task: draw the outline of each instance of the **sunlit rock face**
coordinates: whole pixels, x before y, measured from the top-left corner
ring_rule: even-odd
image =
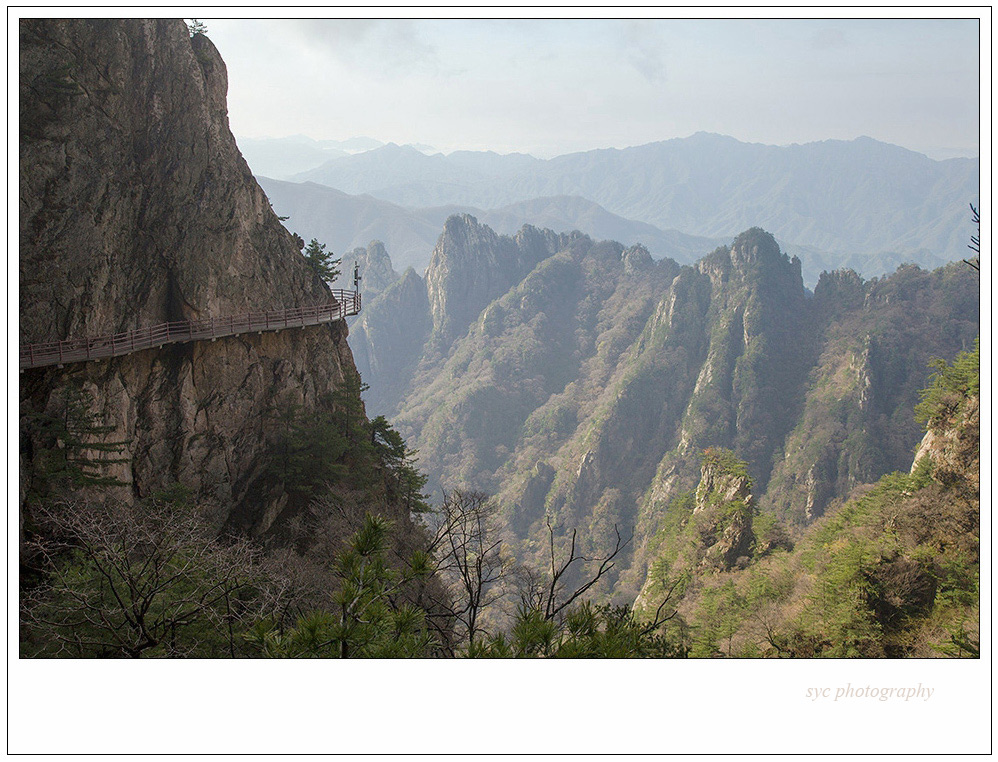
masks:
[[[41,341],[121,331],[168,320],[199,318],[317,303],[329,297],[323,285],[302,262],[295,244],[277,219],[237,149],[226,119],[226,68],[213,44],[201,34],[191,38],[181,21],[27,20],[20,21],[20,328],[22,341]]]
[[[25,343],[100,335],[162,323],[324,303],[332,299],[328,288],[306,263],[290,233],[283,228],[238,151],[227,122],[225,66],[213,44],[203,35],[192,36],[180,20],[25,20],[20,22],[20,339]],[[273,412],[278,403],[300,404],[306,410],[329,404],[328,393],[356,374],[343,323],[153,349],[99,363],[26,371],[21,378],[22,421],[31,413],[59,414],[69,381],[85,389],[102,424],[113,428],[108,439],[126,442],[125,463],[114,466],[126,499],[142,499],[178,483],[210,510],[216,523],[259,534],[272,527],[287,499],[280,482],[267,477],[263,455],[279,433]],[[22,433],[23,479],[31,482],[31,433]]]

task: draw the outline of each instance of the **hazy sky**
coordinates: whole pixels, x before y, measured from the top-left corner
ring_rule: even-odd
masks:
[[[621,147],[686,136],[701,130],[731,135],[743,141],[783,144],[867,136],[928,153],[935,158],[978,154],[979,54],[978,20],[236,20],[202,19],[228,66],[230,123],[239,137],[277,137],[303,133],[319,140],[366,136],[384,141],[428,144],[445,152],[457,149],[519,151],[545,156],[600,147]]]

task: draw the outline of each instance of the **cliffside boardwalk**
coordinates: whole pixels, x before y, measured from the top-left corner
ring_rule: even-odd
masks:
[[[168,344],[207,340],[253,332],[275,331],[333,322],[360,313],[361,297],[359,291],[333,290],[334,302],[316,306],[261,312],[251,312],[240,315],[193,321],[170,322],[126,332],[97,337],[21,345],[19,363],[20,370],[74,362],[83,362],[118,356]]]

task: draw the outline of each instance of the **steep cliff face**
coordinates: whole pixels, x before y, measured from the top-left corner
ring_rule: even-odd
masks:
[[[908,265],[887,278],[864,282],[851,272],[824,274],[817,285],[811,309],[815,317],[819,352],[814,358],[798,419],[787,438],[781,457],[775,461],[766,496],[759,502],[764,510],[773,510],[792,523],[804,524],[816,519],[859,484],[873,482],[883,474],[908,468],[912,449],[923,433],[912,412],[928,379],[931,357],[949,357],[972,346],[979,329],[979,284],[972,270],[959,262],[929,273]]]
[[[20,28],[20,309],[22,342],[54,340],[126,330],[169,320],[193,319],[317,303],[329,297],[323,285],[301,261],[297,248],[274,214],[239,153],[227,123],[225,66],[213,45],[203,34],[191,38],[180,21],[24,20]]]
[[[915,472],[922,460],[927,460],[930,473],[933,479],[948,486],[959,485],[962,490],[979,495],[980,489],[980,398],[976,396],[969,399],[964,407],[947,421],[939,423],[928,430],[917,448],[911,471]]]
[[[436,342],[445,348],[463,333],[484,307],[515,285],[543,259],[561,248],[562,239],[553,233],[526,226],[513,237],[497,235],[491,228],[479,224],[475,218],[465,214],[449,218],[433,252],[425,277]]]
[[[329,290],[307,265],[289,233],[281,225],[239,154],[227,123],[225,65],[204,35],[190,37],[183,21],[25,20],[20,25],[20,333],[21,343],[92,336],[175,320],[222,316],[329,302]],[[274,408],[280,402],[316,409],[329,392],[356,375],[343,323],[152,349],[103,362],[24,372],[21,378],[23,480],[32,478],[32,455],[41,445],[30,428],[31,414],[59,415],[70,383],[86,390],[91,409],[116,441],[126,442],[125,463],[114,467],[127,497],[142,498],[179,482],[212,510],[215,521],[261,534],[271,526],[287,500],[281,484],[264,478],[264,454],[275,433]]]

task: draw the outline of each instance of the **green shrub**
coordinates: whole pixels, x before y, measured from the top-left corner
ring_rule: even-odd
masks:
[[[975,349],[971,352],[960,352],[951,364],[939,358],[934,358],[929,364],[935,368],[931,385],[920,393],[921,401],[915,408],[915,419],[927,427],[956,413],[962,406],[963,400],[980,394],[980,337],[975,340]]]

